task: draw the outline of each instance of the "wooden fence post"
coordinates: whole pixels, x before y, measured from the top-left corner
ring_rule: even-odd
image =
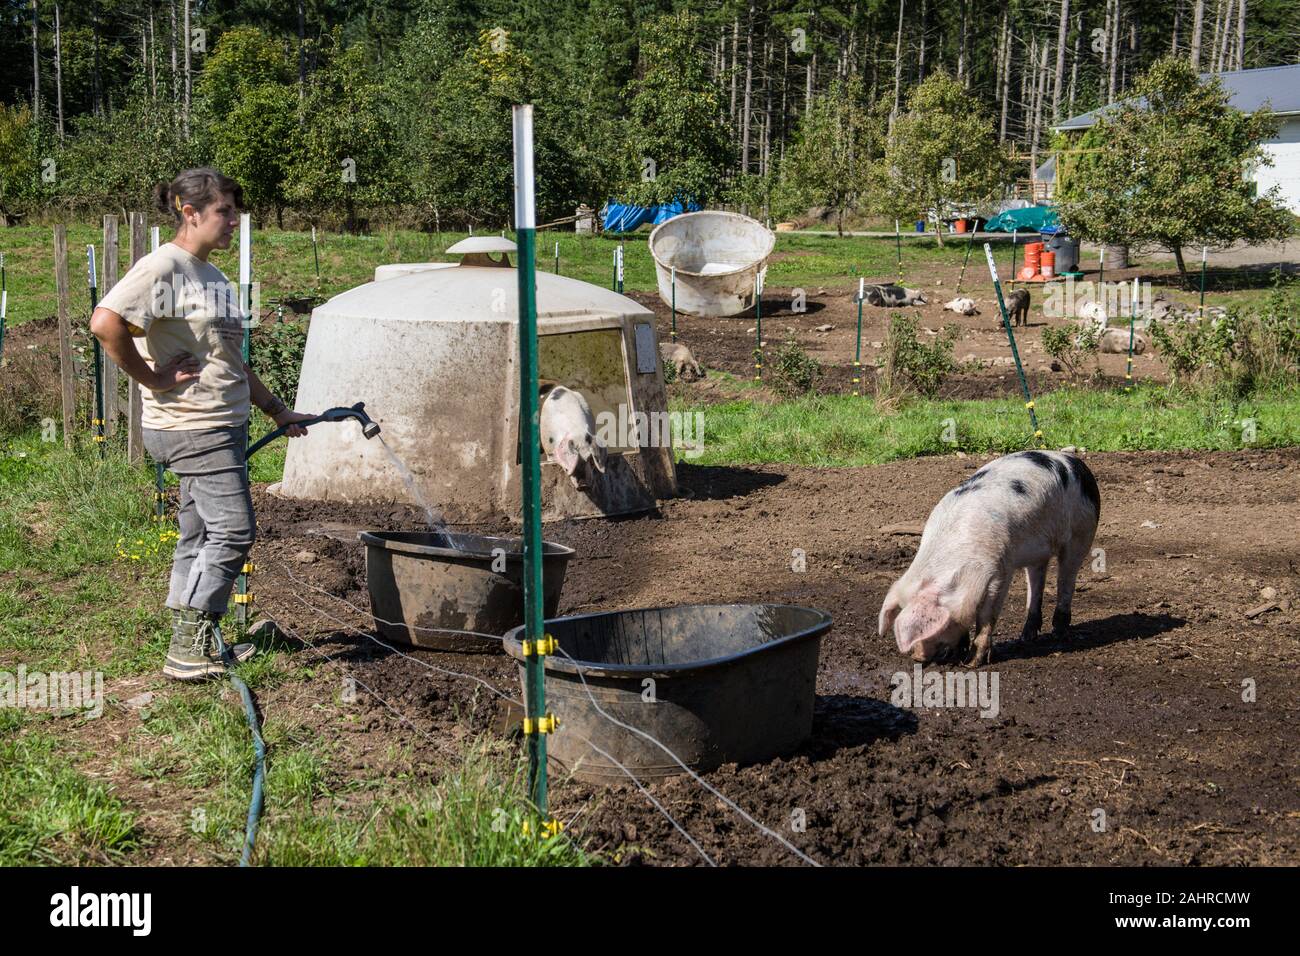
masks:
[[[141,425],[141,399],[139,385],[134,379],[128,379],[128,412],[127,416],[128,434],[128,460],[132,463],[139,463],[143,461],[144,453]],[[146,254],[146,224],[145,213],[133,212],[129,214],[130,246],[130,260],[132,265]]]
[[[70,312],[67,260],[66,229],[62,223],[53,227],[56,288],[62,399],[62,423],[65,448],[72,448],[76,397],[73,360],[71,346]]]
[[[101,300],[118,281],[118,216],[110,214],[103,217],[103,266],[100,279],[100,296]],[[105,423],[105,436],[110,439],[114,436],[120,411],[118,365],[104,352],[103,379]]]

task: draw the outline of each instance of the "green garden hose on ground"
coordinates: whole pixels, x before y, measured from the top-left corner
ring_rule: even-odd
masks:
[[[222,637],[219,626],[214,625],[218,651],[226,667],[231,683],[240,694],[253,741],[254,765],[253,788],[246,820],[245,836],[240,861],[241,866],[250,866],[264,799],[265,765],[265,744],[262,737],[254,698],[248,685],[232,669],[234,662]],[[362,426],[363,435],[368,439],[380,434],[380,426],[371,420],[364,410],[364,403],[359,402],[350,407],[335,407],[305,421],[294,423],[305,426],[326,421],[341,421],[348,418],[356,419]],[[287,431],[290,426],[286,425],[273,431],[249,447],[246,452],[246,464],[254,453]]]

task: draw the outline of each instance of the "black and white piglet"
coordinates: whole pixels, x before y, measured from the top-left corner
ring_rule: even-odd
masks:
[[[974,630],[972,665],[987,663],[991,657],[992,635],[1016,569],[1025,568],[1028,586],[1028,612],[1021,639],[1036,639],[1042,624],[1041,606],[1048,564],[1055,557],[1058,563],[1057,600],[1053,621],[1054,636],[1062,637],[1068,629],[1077,574],[1090,551],[1100,515],[1099,489],[1093,475],[1081,459],[1062,452],[1028,451],[1004,456],[985,465],[942,498],[926,521],[918,552],[906,573],[890,588],[879,615],[879,636],[885,637],[892,627],[900,651],[923,663],[952,654]]]

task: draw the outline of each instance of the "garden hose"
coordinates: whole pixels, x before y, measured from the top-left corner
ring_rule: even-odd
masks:
[[[234,662],[222,637],[219,625],[213,624],[219,654],[226,665],[231,683],[241,695],[248,724],[252,735],[255,763],[252,794],[246,819],[245,837],[239,866],[251,866],[251,859],[262,809],[265,774],[265,745],[261,734],[253,697],[248,685],[231,669]]]
[[[255,762],[252,793],[248,810],[240,866],[250,866],[262,809],[265,775],[265,745],[261,733],[253,695],[249,687],[232,669],[234,662],[222,637],[219,625],[213,624],[219,654],[226,666],[231,683],[241,696],[247,721],[252,737]],[[361,425],[366,439],[372,438],[379,434],[380,426],[371,420],[364,410],[364,403],[359,402],[350,407],[335,407],[304,421],[293,423],[304,426],[325,421],[341,421],[348,418],[356,419]],[[270,433],[248,448],[246,452],[246,463],[256,451],[286,432],[290,425],[285,425]]]

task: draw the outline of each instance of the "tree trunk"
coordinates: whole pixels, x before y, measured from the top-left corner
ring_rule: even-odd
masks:
[[[748,10],[746,38],[745,88],[744,92],[742,130],[742,174],[748,175],[750,166],[751,95],[752,91],[753,63],[753,26],[754,4],[751,0]]]
[[[899,12],[896,39],[894,87],[893,98],[893,104],[890,116],[889,127],[891,133],[895,121],[900,109],[901,74],[902,66],[902,42],[901,44],[905,0],[899,0]]]
[[[1027,140],[1031,131],[1031,125],[1033,98],[1036,80],[1036,68],[1038,60],[1038,51],[1037,40],[1036,36],[1031,38],[1028,60],[1021,70],[1019,98],[1018,104],[1020,108],[1020,129],[1021,139]]]
[[[33,113],[34,119],[39,120],[41,103],[40,92],[39,28],[38,0],[31,0],[32,55],[33,69]]]
[[[92,3],[92,88],[91,92],[92,104],[92,114],[98,116],[103,114],[103,92],[100,68],[100,49],[98,23],[98,3]]]
[[[1073,50],[1068,93],[1068,101],[1067,114],[1073,117],[1075,100],[1077,75],[1080,56],[1080,48],[1083,31],[1082,26],[1082,13],[1076,13],[1075,22],[1075,37]]]
[[[1116,85],[1118,62],[1118,39],[1120,30],[1121,14],[1121,0],[1115,0],[1113,18],[1110,32],[1108,38],[1110,43],[1109,81],[1107,102],[1115,102],[1117,89]]]
[[[1106,77],[1108,69],[1109,53],[1109,34],[1112,3],[1116,0],[1107,0],[1103,20],[1102,37],[1102,47],[1100,51],[1099,98],[1104,103],[1106,99]]]
[[[1240,70],[1244,69],[1244,55],[1247,19],[1247,0],[1239,0],[1238,17],[1238,27],[1235,69]]]
[[[1199,69],[1203,30],[1204,8],[1205,0],[1196,0],[1194,15],[1193,29],[1190,50],[1190,61],[1194,69]]]
[[[928,0],[922,0],[920,20],[920,37],[918,67],[918,82],[924,81],[925,73]]]
[[[1175,7],[1174,20],[1171,35],[1171,43],[1170,54],[1174,56],[1178,55],[1181,22],[1182,6],[1176,2]]]
[[[190,6],[191,0],[183,0],[184,8],[183,60],[184,64],[184,93],[182,113],[182,127],[185,138],[189,138],[189,127],[191,96],[191,45]]]
[[[1047,92],[1048,63],[1050,48],[1050,43],[1046,43],[1042,49],[1041,58],[1033,118],[1033,136],[1031,144],[1031,189],[1036,190],[1031,196],[1032,201],[1037,202],[1036,186],[1037,156],[1042,134],[1042,118]]]
[[[783,43],[783,67],[781,81],[780,128],[778,160],[778,164],[784,160],[784,147],[787,130],[787,97],[789,74],[789,61],[790,43]]]
[[[1182,288],[1186,288],[1188,283],[1188,275],[1182,252],[1181,244],[1173,244],[1171,247],[1180,275]]]
[[[1056,74],[1053,87],[1051,117],[1054,121],[1060,118],[1059,110],[1065,67],[1065,53],[1068,30],[1069,0],[1061,0],[1061,10],[1058,31],[1056,67]]]
[[[1008,13],[1004,11],[1002,23],[1001,39],[1002,51],[1002,71],[1000,79],[1000,96],[1001,100],[999,142],[1005,142],[1006,138],[1007,126],[1011,48],[1011,37],[1008,24]]]
[[[967,42],[968,0],[961,0],[960,9],[960,22],[956,79],[965,86]]]
[[[57,128],[60,141],[64,139],[64,123],[62,89],[61,29],[60,9],[57,0],[54,7],[55,17],[55,61],[57,113]]]
[[[737,117],[738,69],[737,55],[739,44],[739,21],[737,17],[733,22],[730,73],[731,77],[730,100],[730,115],[733,128]]]
[[[156,105],[157,93],[156,54],[156,40],[155,23],[153,13],[151,8],[149,20],[149,35],[150,55],[149,66],[151,93],[151,98]]]
[[[1225,0],[1224,7],[1224,19],[1222,33],[1221,50],[1218,57],[1219,70],[1228,69],[1228,60],[1231,50],[1230,44],[1232,29],[1233,0]]]
[[[764,115],[762,131],[761,156],[761,168],[763,176],[767,176],[771,173],[770,160],[770,147],[772,124],[771,56],[771,44],[769,40],[764,46]]]
[[[306,62],[305,51],[305,11],[304,0],[297,0],[296,6],[297,10],[298,67],[300,103],[305,100]]]
[[[172,81],[173,124],[179,111],[179,92],[180,88],[178,60],[178,45],[179,39],[176,0],[171,0],[170,6],[171,24],[171,42],[170,46]]]

